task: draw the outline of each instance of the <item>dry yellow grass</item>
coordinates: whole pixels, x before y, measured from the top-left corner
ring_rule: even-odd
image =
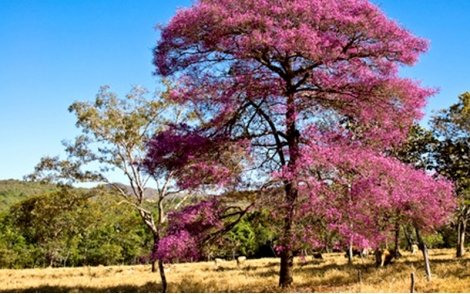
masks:
[[[470,292],[470,258],[454,259],[454,250],[431,250],[433,279],[430,283],[425,280],[421,254],[413,256],[407,253],[399,260],[389,267],[378,269],[374,267],[372,258],[361,260],[356,258],[354,266],[347,265],[343,254],[325,254],[323,260],[312,260],[308,257],[306,265],[296,259],[294,274],[294,287],[286,290],[292,292],[409,292],[411,271],[416,273],[416,282],[415,291],[420,292]],[[106,267],[95,267],[11,270],[0,270],[0,291],[5,292],[158,292],[160,288],[158,273],[151,273],[149,266],[114,266]],[[247,260],[243,266],[238,268],[235,261],[228,261],[217,269],[213,262],[188,263],[173,265],[167,272],[169,292],[272,292],[287,291],[277,288],[279,264],[279,260],[274,258]]]

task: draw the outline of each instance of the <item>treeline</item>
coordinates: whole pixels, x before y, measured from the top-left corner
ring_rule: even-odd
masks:
[[[30,197],[15,204],[3,211],[0,217],[0,268],[21,268],[55,266],[73,266],[94,265],[129,264],[136,263],[147,255],[150,250],[150,239],[137,214],[130,206],[118,204],[115,197],[106,192],[96,189],[91,190],[68,188],[66,187]]]
[[[150,264],[153,243],[152,236],[145,227],[135,209],[124,203],[119,202],[120,198],[113,194],[112,190],[103,188],[87,189],[80,189],[68,187],[57,187],[52,185],[50,191],[28,197],[8,207],[4,207],[0,217],[0,268],[63,267],[128,264]],[[278,225],[274,223],[269,212],[265,210],[247,213],[233,229],[206,248],[204,259],[210,259],[218,257],[229,259],[242,255],[251,258],[271,257],[275,256],[274,246],[279,238]],[[437,234],[426,236],[426,243],[431,247],[455,247],[457,236],[451,227],[441,228]],[[336,251],[340,249],[334,247],[335,237],[325,230],[324,235],[330,240],[331,245],[319,250],[326,251]],[[17,187],[27,187],[38,184],[17,181],[10,183]],[[408,246],[407,234],[401,234],[401,249]],[[305,252],[297,252],[298,255],[313,252],[313,248],[305,248]],[[22,193],[20,188],[16,193]]]
[[[150,264],[153,244],[152,236],[145,226],[136,210],[128,204],[120,202],[120,198],[107,188],[81,189],[17,181],[2,182],[4,187],[12,186],[15,195],[30,192],[32,187],[41,188],[41,193],[33,193],[31,197],[26,197],[9,206],[2,206],[0,217],[0,268],[64,267],[128,264]],[[253,212],[242,219],[230,232],[219,239],[217,243],[208,248],[206,258],[217,257],[231,258],[232,256],[245,255],[251,257],[261,257],[274,256],[272,245],[277,236],[269,224],[269,213]]]

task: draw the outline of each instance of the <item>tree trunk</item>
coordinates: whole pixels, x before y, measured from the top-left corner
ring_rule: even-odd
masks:
[[[162,284],[162,293],[166,293],[167,291],[167,282],[165,272],[164,265],[162,260],[158,260],[158,264],[159,270],[160,275]]]
[[[414,240],[412,236],[412,232],[410,232],[408,227],[406,226],[404,226],[403,229],[407,243],[407,249],[408,251],[412,251],[412,247],[414,243],[415,244]]]
[[[153,248],[151,254],[151,261],[150,259],[151,265],[151,272],[154,273],[157,271],[157,252],[158,248],[159,238],[158,234],[155,232],[153,232],[154,236],[153,236],[154,241]]]
[[[280,273],[279,286],[283,288],[286,288],[292,285],[293,281],[293,254],[292,250],[288,249],[286,249],[281,252],[281,262]]]
[[[298,192],[296,180],[289,179],[284,181],[285,193],[287,209],[287,213],[284,219],[284,224],[282,240],[281,259],[280,272],[279,287],[286,288],[292,285],[293,281],[293,257],[292,239],[294,238],[292,229],[294,222],[295,212],[295,208]],[[296,109],[294,97],[293,93],[287,93],[286,130],[287,141],[289,149],[289,160],[288,165],[289,171],[295,173],[296,166],[299,155],[299,133],[296,127]]]
[[[459,258],[464,256],[465,254],[465,243],[466,225],[467,225],[465,220],[460,219],[457,226],[457,240],[456,257],[458,257]]]
[[[154,273],[156,272],[156,266],[157,260],[153,258],[153,257],[152,255],[151,264],[151,272]]]
[[[394,258],[398,259],[399,258],[401,257],[399,241],[400,233],[400,226],[398,221],[396,221],[395,228],[395,242],[394,246],[395,246]]]
[[[428,282],[429,281],[430,281],[432,277],[430,265],[428,250],[426,245],[421,237],[419,229],[417,227],[415,228],[416,232],[416,238],[417,236],[418,245],[423,254],[424,261],[425,265],[425,270]]]
[[[166,293],[167,289],[167,283],[163,261],[159,259],[157,259],[157,255],[159,240],[159,236],[158,232],[154,232],[154,246],[152,252],[151,259],[152,257],[151,263],[152,261],[152,272],[156,272],[156,266],[158,263],[158,268],[161,280],[162,288],[162,293]]]
[[[157,260],[156,255],[160,236],[159,235],[159,230],[156,225],[154,220],[152,214],[142,209],[138,209],[138,211],[141,217],[145,224],[152,233],[154,242],[153,247],[150,258],[151,266],[151,270],[153,273],[156,272],[156,264]],[[160,213],[160,208],[159,210],[159,215]]]
[[[348,264],[352,264],[353,262],[353,247],[351,243],[348,247],[347,254],[348,260]]]
[[[284,220],[284,226],[282,240],[282,247],[280,257],[281,259],[280,268],[279,287],[286,288],[292,285],[293,281],[293,262],[294,256],[292,246],[292,229],[294,213],[294,202],[297,195],[297,191],[293,189],[291,185],[287,184],[285,189],[286,189],[287,202],[289,203],[289,207],[288,212]]]

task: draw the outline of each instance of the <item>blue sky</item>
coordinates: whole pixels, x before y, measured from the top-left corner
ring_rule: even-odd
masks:
[[[68,113],[67,108],[73,101],[93,99],[101,85],[110,85],[113,90],[122,95],[134,85],[141,85],[153,90],[157,86],[153,71],[151,51],[158,37],[155,25],[167,22],[178,8],[191,5],[191,0],[137,0],[0,0],[0,179],[20,178],[31,171],[42,156],[63,154],[61,140],[70,139],[77,135],[72,114]],[[470,89],[470,81],[466,71],[470,66],[470,26],[467,13],[470,9],[470,1],[464,0],[443,1],[439,0],[375,0],[385,13],[415,34],[431,41],[431,49],[414,68],[403,69],[402,74],[420,80],[424,85],[439,88],[441,92],[431,99],[426,110],[427,117],[434,110],[446,107],[456,102],[459,94]]]

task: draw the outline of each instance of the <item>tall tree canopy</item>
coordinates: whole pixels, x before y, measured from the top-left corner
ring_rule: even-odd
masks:
[[[76,117],[76,126],[80,129],[81,133],[72,143],[64,142],[67,159],[63,160],[58,157],[43,157],[35,168],[35,172],[27,177],[30,179],[63,183],[83,182],[90,181],[107,183],[121,196],[123,201],[134,207],[153,236],[155,245],[153,249],[156,253],[164,224],[167,220],[166,209],[178,208],[188,196],[174,198],[181,190],[173,184],[173,172],[164,170],[160,172],[155,171],[150,175],[143,169],[141,164],[146,155],[146,145],[153,136],[164,129],[166,125],[184,117],[183,111],[176,109],[162,97],[155,95],[149,99],[147,89],[136,86],[123,99],[110,91],[109,87],[103,86],[93,101],[77,101],[68,108]],[[125,176],[129,188],[117,183],[112,183],[108,180],[109,170],[116,170]],[[159,265],[162,281],[162,290],[166,291],[166,279],[164,273],[163,264],[160,260]],[[156,271],[155,264],[156,260],[152,258],[152,270]],[[151,184],[157,188],[153,191],[148,189]]]
[[[436,168],[439,173],[452,180],[456,185],[456,191],[459,197],[459,205],[457,213],[457,257],[462,257],[465,253],[465,238],[468,220],[470,219],[470,93],[466,92],[459,96],[459,101],[448,108],[441,111],[433,118],[432,123],[433,129],[439,140],[436,152]]]
[[[315,242],[297,236],[307,231],[296,226],[299,220],[320,210],[350,243],[351,236],[374,226],[360,216],[371,216],[370,211],[385,213],[406,202],[418,204],[418,197],[427,197],[437,204],[426,210],[426,215],[437,215],[439,219],[428,219],[429,223],[443,221],[446,213],[440,209],[452,206],[451,187],[445,180],[436,182],[427,176],[384,156],[384,150],[404,139],[411,124],[422,115],[421,109],[432,90],[421,87],[416,81],[398,77],[398,70],[401,65],[413,65],[427,48],[427,42],[414,36],[389,19],[375,6],[365,0],[199,0],[190,8],[180,10],[162,30],[162,36],[155,49],[154,58],[156,73],[169,79],[173,85],[168,94],[169,99],[191,108],[198,118],[183,125],[175,125],[150,143],[146,165],[150,171],[161,168],[174,171],[182,187],[214,186],[225,189],[239,187],[283,189],[283,196],[268,203],[276,203],[276,213],[282,220],[282,235],[277,248],[281,257],[280,284],[283,288],[292,284],[293,252],[300,242]],[[358,209],[344,218],[346,212],[331,205],[344,196],[350,204],[358,199],[373,209]],[[403,211],[418,211],[422,206],[408,205]],[[362,225],[345,225],[347,218]],[[396,191],[402,180],[406,180],[405,188]],[[409,193],[413,183],[422,188]],[[342,193],[331,193],[339,185]],[[377,201],[377,192],[386,199]],[[357,159],[344,155],[357,154]]]

